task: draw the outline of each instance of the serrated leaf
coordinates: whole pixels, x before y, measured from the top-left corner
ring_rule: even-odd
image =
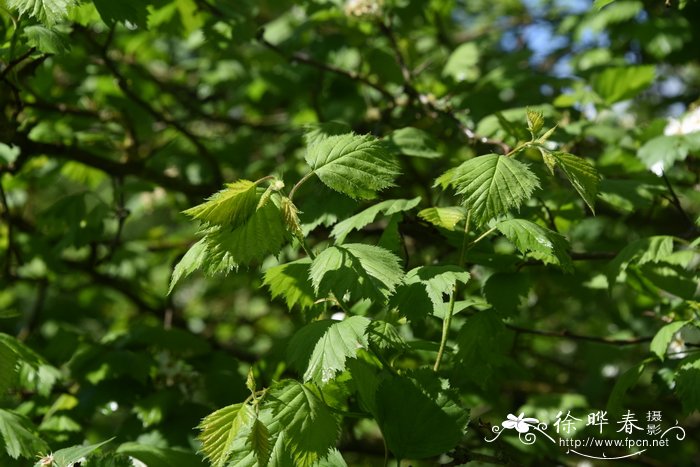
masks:
[[[467,212],[465,208],[457,206],[452,207],[433,207],[424,209],[419,212],[418,216],[428,222],[438,227],[453,231],[458,223],[466,219]]]
[[[590,162],[584,159],[568,153],[560,152],[552,152],[551,156],[562,170],[581,197],[593,212],[595,212],[594,208],[600,180],[600,175]]]
[[[198,269],[203,269],[206,274],[211,276],[220,273],[226,274],[241,265],[245,265],[264,259],[267,255],[279,252],[286,239],[286,233],[280,209],[275,202],[270,201],[257,208],[244,224],[232,230],[227,227],[219,226],[210,227],[204,231],[205,236],[191,247],[174,269],[168,294],[170,293],[179,280]]]
[[[419,129],[411,127],[407,127],[393,131],[387,138],[387,140],[397,153],[411,156],[431,159],[440,157],[441,153],[436,150],[437,143],[429,133]]]
[[[355,301],[364,298],[383,300],[391,294],[403,276],[399,258],[389,251],[377,246],[362,244],[353,243],[340,246],[332,246],[321,252],[312,262],[310,272],[310,278],[318,296],[326,296],[332,293],[341,301],[346,293],[350,294],[351,300]]]
[[[174,287],[182,278],[187,276],[204,266],[207,259],[207,238],[202,238],[189,249],[175,267],[172,274],[168,292],[169,295],[174,288]]]
[[[683,411],[688,414],[694,411],[700,410],[700,359],[684,364],[676,373],[675,378],[675,390],[679,397],[683,406]]]
[[[253,182],[246,180],[240,180],[227,185],[227,188],[218,192],[213,195],[204,203],[184,211],[184,213],[195,219],[205,223],[217,225],[223,225],[234,229],[241,226],[246,223],[251,216],[255,213],[259,198],[257,191],[257,185]]]
[[[663,261],[673,253],[673,237],[669,236],[652,236],[634,241],[625,246],[611,262],[607,266],[607,275],[609,287],[611,287],[619,280],[630,264],[635,264],[642,265],[648,263],[657,263]]]
[[[529,130],[533,138],[536,138],[538,134],[542,128],[544,124],[544,116],[542,112],[527,108],[526,111],[526,117]]]
[[[58,32],[47,28],[41,25],[32,25],[24,28],[24,33],[27,38],[27,42],[41,52],[55,54],[60,54],[70,50],[70,45],[67,38],[64,34]]]
[[[509,157],[493,154],[489,154],[484,156],[476,157],[465,162],[450,173],[448,184],[457,187],[457,193],[465,196],[464,205],[471,213],[471,220],[481,226],[494,217],[505,214],[512,209],[519,209],[522,203],[528,199],[539,185],[539,180],[530,170],[527,165]],[[440,177],[438,183],[444,182]]]
[[[198,437],[202,444],[201,450],[210,461],[214,467],[223,467],[229,458],[234,448],[234,442],[239,435],[241,431],[248,429],[253,419],[252,409],[247,405],[239,403],[225,407],[214,412],[205,417],[201,422],[198,427],[201,431]]]
[[[283,296],[290,311],[296,304],[303,310],[313,307],[315,300],[315,293],[309,277],[311,261],[308,257],[270,268],[265,273],[264,278],[264,282],[270,289],[273,298]]]
[[[315,463],[315,467],[347,467],[347,464],[338,449],[334,448],[330,450],[327,456],[322,459],[316,464]]]
[[[264,423],[258,418],[256,418],[253,423],[247,441],[250,445],[257,459],[259,466],[263,467],[267,465],[272,449],[270,441],[270,433]]]
[[[306,125],[306,131],[304,134],[304,140],[308,148],[318,143],[324,139],[330,136],[347,134],[351,132],[351,127],[344,122],[334,121],[327,122]]]
[[[339,424],[328,408],[312,390],[309,386],[290,380],[284,380],[274,385],[269,389],[268,396],[270,400],[266,405],[272,410],[273,420],[283,426],[286,445],[290,450],[296,466],[301,467],[309,467],[319,460],[327,455],[330,450],[334,446],[339,434]]]
[[[19,360],[18,355],[9,347],[0,343],[0,375],[3,375],[0,379],[0,399],[4,398],[8,389],[12,386],[16,379]]]
[[[395,376],[386,379],[379,384],[376,394],[376,417],[390,451],[399,458],[420,459],[436,456],[449,451],[455,447],[462,437],[462,433],[456,418],[442,409],[441,405],[421,391],[411,380],[405,377]]]
[[[565,271],[573,271],[573,264],[568,253],[569,246],[567,240],[561,235],[555,232],[531,222],[521,219],[511,219],[501,222],[495,227],[514,244],[519,251],[540,260],[546,264],[554,264],[559,266]]]
[[[35,18],[47,26],[51,26],[63,20],[67,15],[70,8],[75,4],[75,0],[6,0],[7,7],[12,10],[16,10],[21,16],[27,15]]]
[[[149,1],[145,0],[92,0],[103,21],[109,26],[113,26],[118,22],[124,23],[129,22],[146,30],[147,26]]]
[[[367,329],[367,334],[369,342],[380,349],[397,349],[406,348],[407,346],[404,340],[401,336],[397,328],[392,323],[376,319],[371,321]]]
[[[385,143],[369,135],[360,136],[352,134],[344,134],[326,137],[307,149],[306,160],[320,180],[330,188],[354,198],[370,199],[376,196],[377,191],[393,186],[395,177],[399,174],[398,167]]]
[[[596,93],[603,98],[606,104],[610,105],[616,102],[632,98],[652,84],[655,79],[656,71],[654,65],[640,65],[638,66],[611,67],[594,76],[592,80],[592,86]]]
[[[99,443],[84,446],[80,445],[62,449],[53,452],[54,464],[57,467],[69,467],[82,458],[87,456],[100,447],[110,442],[113,438]]]
[[[663,361],[669,346],[675,334],[681,330],[685,325],[689,323],[688,321],[676,321],[662,327],[655,335],[650,344],[650,351],[658,356],[659,359]]]
[[[443,298],[452,293],[453,288],[457,282],[466,283],[470,277],[469,273],[462,268],[450,265],[443,266],[423,266],[415,268],[407,273],[402,284],[398,286],[396,291],[390,300],[390,306],[398,309],[400,314],[414,321],[420,320],[438,311],[444,302]]]
[[[338,243],[342,243],[350,232],[361,229],[367,225],[373,222],[380,213],[387,216],[400,212],[411,210],[420,203],[421,199],[419,196],[410,200],[404,199],[387,200],[376,204],[345,220],[335,225],[330,235],[335,237]]]
[[[302,372],[304,381],[312,380],[322,383],[326,383],[335,377],[337,372],[344,370],[346,359],[354,357],[360,348],[367,348],[369,342],[365,332],[370,322],[367,318],[359,316],[352,316],[341,321],[329,320],[316,321],[303,327],[294,335],[289,344],[288,355],[289,361]]]
[[[498,315],[491,310],[483,310],[469,316],[461,327],[457,339],[458,347],[456,368],[469,368],[470,371],[465,374],[460,370],[460,375],[484,388],[488,387],[494,374],[502,367],[507,365],[511,359],[506,354],[511,342],[511,334],[507,330]]]
[[[628,391],[636,384],[645,368],[644,361],[632,367],[617,378],[614,385],[607,402],[607,411],[614,415],[620,414],[622,412],[624,399]]]
[[[30,458],[35,458],[38,453],[47,453],[49,449],[48,445],[40,438],[34,434],[35,430],[31,423],[26,417],[4,409],[0,409],[0,435],[4,441],[4,448],[7,454],[14,459],[21,457]]]
[[[282,197],[281,202],[281,210],[285,225],[288,231],[298,239],[303,239],[304,235],[299,217],[299,211],[295,204],[287,197]]]

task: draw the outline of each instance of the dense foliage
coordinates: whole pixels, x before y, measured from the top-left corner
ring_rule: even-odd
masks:
[[[624,465],[692,465],[700,452],[700,303],[698,285],[700,206],[700,94],[700,2],[651,0],[540,1],[360,0],[251,1],[247,0],[0,0],[0,412],[0,465],[177,466],[296,466],[482,464],[575,465],[584,459],[548,442],[521,443],[516,432],[489,441],[508,414],[524,414],[551,425],[564,413],[583,419],[572,437],[584,438],[598,429],[585,423],[587,412],[607,411],[615,438],[614,420],[624,413],[662,413],[664,424],[684,426],[686,438],[617,462]],[[634,451],[621,446],[604,451],[606,456],[624,456]],[[513,416],[509,429],[527,423]]]

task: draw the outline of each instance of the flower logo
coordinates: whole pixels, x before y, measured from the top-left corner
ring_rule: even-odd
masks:
[[[524,413],[521,413],[517,418],[514,414],[507,414],[507,420],[502,422],[502,426],[507,429],[511,429],[515,428],[519,433],[527,433],[531,427],[536,426],[539,422],[539,420],[535,418],[524,418]]]

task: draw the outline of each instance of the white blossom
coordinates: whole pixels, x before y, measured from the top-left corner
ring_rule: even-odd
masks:
[[[700,107],[696,107],[696,108],[682,116],[680,119],[670,118],[664,130],[664,134],[667,136],[678,135],[683,135],[695,132],[700,131]]]
[[[345,4],[345,13],[349,16],[355,16],[359,17],[364,16],[377,16],[381,15],[383,0],[347,0]]]

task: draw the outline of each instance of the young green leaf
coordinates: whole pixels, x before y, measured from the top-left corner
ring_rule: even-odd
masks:
[[[265,273],[264,278],[264,282],[270,289],[273,298],[280,296],[284,297],[286,303],[290,311],[296,304],[303,310],[313,307],[315,300],[315,295],[313,287],[309,279],[311,261],[308,257],[270,268]]]
[[[508,219],[497,224],[498,230],[515,245],[518,250],[535,258],[540,260],[546,264],[554,264],[559,266],[565,271],[569,272],[573,270],[573,264],[568,253],[569,246],[567,240],[559,234],[548,229],[528,221],[521,219]]]
[[[145,29],[147,27],[148,11],[149,2],[141,0],[121,0],[117,1],[109,0],[92,0],[103,21],[109,26],[113,26],[118,22],[124,23],[129,22],[140,27]]]
[[[457,224],[461,221],[465,220],[467,212],[465,208],[457,206],[451,207],[432,207],[421,210],[418,214],[419,217],[428,222],[436,226],[450,231],[454,230]]]
[[[253,416],[252,409],[246,404],[239,403],[225,407],[214,412],[205,417],[201,422],[198,427],[201,431],[198,437],[202,444],[201,450],[210,461],[214,467],[223,467],[227,462],[234,448],[234,442],[242,431],[248,430],[253,420]]]
[[[462,268],[450,265],[443,266],[422,266],[413,269],[406,274],[402,284],[398,286],[396,291],[390,300],[390,306],[397,308],[402,315],[406,316],[413,321],[422,319],[426,316],[431,315],[442,306],[444,296],[450,294],[457,282],[466,283],[470,277],[468,272]]]
[[[590,162],[584,159],[568,153],[555,151],[550,153],[551,156],[564,173],[581,197],[593,212],[595,212],[594,206],[600,180],[600,175]]]
[[[21,456],[27,458],[35,458],[37,454],[48,452],[48,445],[40,438],[35,434],[35,430],[31,423],[26,417],[4,409],[0,409],[0,435],[4,442],[4,448],[6,452],[11,458],[16,459]]]
[[[254,453],[260,466],[266,466],[272,450],[270,439],[270,433],[264,423],[258,418],[256,418],[253,423],[247,441]]]
[[[202,222],[215,225],[221,225],[226,226],[232,229],[236,229],[246,223],[251,216],[255,213],[259,198],[257,191],[257,185],[253,182],[246,180],[240,180],[227,185],[227,188],[218,192],[213,195],[204,203],[184,211],[184,213]]]
[[[439,177],[437,183],[441,184],[445,182],[457,188],[457,193],[465,195],[464,203],[466,208],[472,212],[471,219],[479,225],[483,225],[489,220],[497,216],[506,214],[511,209],[518,209],[532,194],[539,185],[539,180],[530,170],[527,165],[509,157],[493,154],[489,154],[468,160],[449,173],[449,181]]]
[[[359,230],[373,222],[380,213],[386,216],[389,216],[396,213],[410,210],[419,204],[421,198],[417,197],[410,200],[404,199],[388,200],[378,203],[343,221],[335,225],[330,235],[335,237],[338,243],[342,243],[352,230]]]
[[[335,377],[336,373],[345,369],[346,359],[354,357],[359,349],[368,347],[368,340],[366,332],[370,319],[359,316],[352,316],[341,321],[329,320],[315,321],[302,328],[294,335],[289,344],[288,355],[290,362],[303,372],[304,381],[313,380],[320,383],[326,383]]]
[[[391,294],[403,276],[399,258],[389,251],[377,246],[353,243],[340,246],[333,246],[323,251],[313,260],[310,271],[310,277],[313,285],[318,295],[325,296],[332,293],[341,300],[346,293],[350,293],[351,300],[358,300],[362,298],[368,298],[376,300],[383,300]]]
[[[117,449],[117,453],[125,454],[141,462],[149,467],[168,467],[177,466],[206,467],[200,456],[186,450],[154,446],[137,442],[127,442],[120,445]],[[88,463],[87,467],[91,467]]]
[[[201,268],[205,265],[207,258],[207,238],[205,237],[196,242],[185,254],[175,267],[172,274],[168,292],[168,294],[172,293],[175,285],[184,277],[188,276],[196,270]]]
[[[306,159],[319,179],[330,188],[354,198],[370,199],[376,196],[377,191],[394,185],[393,181],[399,173],[398,167],[385,143],[369,135],[360,136],[352,134],[346,134],[326,137],[307,149]]]
[[[668,348],[675,334],[681,330],[689,321],[675,321],[664,326],[658,331],[652,340],[650,346],[650,351],[658,356],[659,360],[664,360]]]
[[[537,138],[537,136],[542,128],[544,124],[544,116],[542,112],[527,108],[526,111],[526,115],[528,127],[533,139]]]

